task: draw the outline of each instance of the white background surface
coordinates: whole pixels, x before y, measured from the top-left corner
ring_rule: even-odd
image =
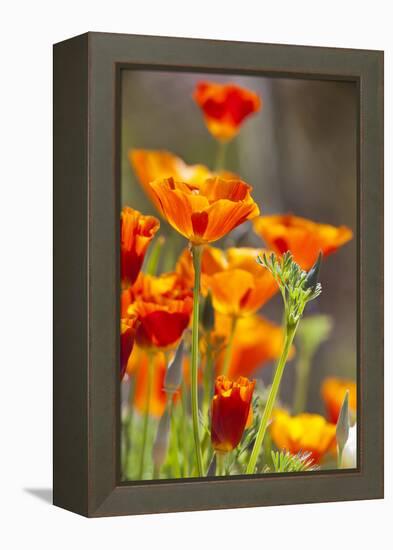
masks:
[[[24,548],[146,548],[212,549],[219,546],[225,548],[330,549],[392,547],[392,398],[391,351],[386,350],[386,495],[385,501],[326,504],[88,520],[51,506],[32,492],[48,497],[51,480],[51,202],[51,44],[89,30],[327,46],[384,49],[386,69],[386,232],[387,254],[392,240],[392,138],[392,17],[388,1],[334,0],[298,1],[202,0],[193,3],[182,0],[109,2],[73,0],[51,2],[4,2],[1,12],[0,152],[1,189],[0,212],[1,263],[0,274],[1,290],[0,313],[1,330],[0,437],[0,547],[5,549]],[[387,258],[386,311],[393,307],[391,290],[392,262]],[[387,341],[391,341],[392,322],[387,315]]]

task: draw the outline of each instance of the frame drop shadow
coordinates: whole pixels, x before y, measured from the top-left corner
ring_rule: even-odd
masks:
[[[39,499],[48,504],[52,504],[53,502],[53,490],[50,488],[24,488],[23,490],[27,493]]]

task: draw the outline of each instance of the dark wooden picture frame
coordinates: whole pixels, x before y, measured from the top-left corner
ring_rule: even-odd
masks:
[[[54,505],[91,517],[348,500],[383,498],[383,96],[383,52],[371,51],[93,33],[88,33],[54,45],[54,408],[53,419],[54,441]],[[130,66],[153,69],[198,71],[352,81],[358,88],[358,329],[359,465],[356,470],[256,476],[216,479],[164,480],[121,483],[119,472],[119,386],[117,365],[119,361],[118,305],[119,285],[119,181],[118,82],[121,68]]]

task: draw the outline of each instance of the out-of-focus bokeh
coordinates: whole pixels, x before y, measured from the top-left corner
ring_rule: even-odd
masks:
[[[291,213],[325,223],[348,226],[354,233],[353,240],[327,258],[322,267],[321,278],[323,292],[320,298],[309,305],[306,314],[325,313],[332,316],[334,324],[329,340],[321,346],[313,362],[307,410],[323,413],[320,391],[321,382],[327,375],[356,379],[357,293],[357,93],[355,83],[345,82],[174,72],[123,70],[122,75],[121,133],[121,202],[145,213],[155,214],[154,207],[146,197],[129,163],[128,153],[131,148],[164,149],[176,154],[189,164],[202,163],[213,169],[218,144],[206,129],[201,112],[191,97],[195,86],[200,80],[236,83],[257,92],[263,100],[263,109],[245,121],[239,134],[228,146],[225,168],[236,173],[253,186],[253,196],[264,214]],[[283,380],[281,398],[291,404],[293,392],[294,365],[288,365]],[[263,310],[263,315],[280,323],[282,311],[280,299],[277,295]],[[241,241],[241,245],[262,246],[262,242],[250,229]],[[258,373],[267,384],[271,381],[271,364]],[[172,231],[162,222],[161,233]],[[179,249],[187,244],[179,241]]]

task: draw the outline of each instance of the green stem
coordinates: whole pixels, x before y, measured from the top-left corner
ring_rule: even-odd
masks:
[[[225,157],[227,145],[227,142],[222,141],[218,141],[218,144],[216,156],[214,168],[215,171],[219,171],[223,169],[224,167],[225,161]]]
[[[311,362],[311,355],[304,353],[300,355],[296,364],[296,377],[294,398],[293,411],[294,414],[298,414],[304,411],[306,406]]]
[[[225,474],[225,461],[226,453],[218,452],[216,452],[216,476],[224,476]]]
[[[188,458],[189,460],[188,451],[188,441],[187,418],[187,390],[185,385],[184,378],[182,379],[181,396],[181,404],[182,408],[181,421],[182,439],[183,455],[183,477],[188,477]]]
[[[210,405],[210,401],[212,397],[212,392],[213,370],[213,358],[211,346],[210,342],[208,342],[207,345],[206,357],[206,361],[204,373],[204,396],[203,409],[204,415],[207,419]]]
[[[177,432],[177,423],[175,418],[174,411],[173,396],[169,396],[170,401],[169,408],[170,421],[171,433],[171,451],[172,458],[171,463],[173,467],[174,475],[175,478],[181,478],[181,473],[179,459],[179,450]]]
[[[165,237],[161,236],[156,239],[152,248],[146,265],[145,272],[150,275],[156,275],[162,249],[165,242]]]
[[[225,352],[224,361],[222,370],[222,374],[226,376],[228,375],[229,365],[230,367],[230,362],[232,354],[232,350],[233,346],[237,323],[237,317],[233,317],[232,320],[231,330],[227,346]]]
[[[194,442],[196,459],[197,473],[199,477],[203,477],[203,467],[199,428],[198,384],[198,366],[199,328],[199,310],[200,288],[201,261],[202,251],[202,246],[193,245],[192,250],[193,263],[195,274],[193,301],[192,337],[191,362],[191,399],[193,428]]]
[[[295,325],[286,326],[284,345],[282,353],[278,363],[277,367],[264,411],[253,448],[246,471],[247,474],[254,474],[257,461],[265,435],[266,431],[274,406],[287,359],[298,325],[298,323]]]
[[[124,481],[129,477],[129,473],[131,465],[132,436],[133,426],[134,401],[136,384],[136,380],[137,372],[131,377],[130,382],[128,400],[128,405],[129,411],[125,420],[123,428],[124,428],[123,436],[124,438],[124,447],[123,466],[122,477]]]
[[[144,467],[146,451],[147,439],[149,425],[150,411],[150,406],[152,386],[152,379],[154,360],[152,353],[148,353],[148,374],[147,383],[146,400],[144,414],[143,425],[142,446],[140,458],[140,462],[138,479],[143,479]]]

